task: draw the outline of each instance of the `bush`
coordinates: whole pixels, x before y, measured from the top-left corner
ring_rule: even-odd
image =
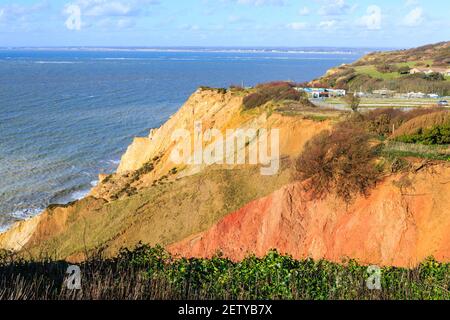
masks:
[[[333,131],[324,131],[313,138],[306,144],[303,152],[296,161],[296,178],[300,180],[308,180],[308,186],[312,191],[313,198],[319,198],[333,191],[346,202],[350,202],[353,197],[358,194],[367,195],[370,188],[374,186],[378,179],[379,173],[376,169],[374,162],[376,155],[376,151],[374,147],[370,146],[369,140],[370,136],[362,129],[358,128],[357,124],[353,125],[347,123],[336,127]]]
[[[345,101],[349,107],[350,107],[353,112],[357,112],[360,104],[361,103],[361,99],[360,97],[353,94],[349,93],[344,98]]]
[[[432,73],[426,74],[422,77],[426,80],[431,81],[445,81],[445,77],[441,73],[434,72]]]
[[[244,98],[243,103],[245,108],[248,109],[252,109],[263,105],[269,101],[270,101],[269,97],[257,92],[248,95]]]
[[[397,71],[401,74],[403,75],[405,74],[409,74],[411,69],[410,68],[409,66],[403,66],[399,67]]]
[[[385,64],[377,65],[376,67],[377,71],[381,72],[382,73],[387,73],[396,72],[398,70],[395,66],[390,64],[384,63]]]
[[[256,91],[250,94],[245,97],[243,103],[245,108],[248,109],[259,107],[265,104],[270,101],[274,101],[276,102],[289,100],[296,101],[301,101],[302,99],[306,99],[304,93],[297,91],[292,83],[284,82],[271,82],[256,86]]]
[[[429,129],[421,130],[416,134],[399,136],[396,140],[401,142],[408,143],[418,143],[428,145],[435,145],[450,144],[450,123],[440,126],[435,126]]]
[[[390,135],[394,127],[398,127],[402,121],[401,119],[404,113],[400,110],[391,108],[387,109],[378,109],[368,112],[365,116],[367,123],[367,128],[370,132],[382,137],[386,137]]]
[[[398,109],[390,108],[385,109],[378,109],[370,111],[364,115],[366,123],[366,128],[372,133],[382,137],[388,137],[393,133],[394,129],[396,130],[401,127],[402,124],[412,119],[417,117],[442,111],[442,108],[423,108],[415,109],[411,111],[403,111]]]
[[[406,122],[393,134],[391,138],[397,141],[411,143],[436,144],[446,144],[450,143],[450,112],[446,111],[442,111],[440,112],[435,112],[416,117]]]
[[[245,91],[245,88],[240,85],[233,85],[235,84],[231,85],[229,89],[234,92],[240,92]]]
[[[208,259],[178,259],[172,256],[161,247],[153,248],[141,245],[133,250],[122,250],[118,258],[104,260],[97,256],[79,264],[82,271],[82,290],[67,290],[64,281],[68,263],[47,261],[43,262],[28,262],[12,257],[5,260],[0,256],[0,300],[126,300],[130,299],[143,300],[248,300],[293,299],[319,300],[326,299],[363,299],[450,299],[448,288],[450,273],[450,264],[439,263],[432,259],[428,259],[414,269],[383,267],[381,274],[381,290],[368,290],[366,284],[368,277],[367,266],[358,265],[355,261],[348,261],[343,265],[325,261],[297,260],[287,255],[282,255],[275,251],[268,252],[266,256],[261,258],[250,256],[238,263],[219,256]]]

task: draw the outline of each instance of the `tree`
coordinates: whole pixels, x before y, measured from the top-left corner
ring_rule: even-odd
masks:
[[[410,72],[410,67],[406,65],[404,66],[402,66],[398,68],[398,72],[403,75],[405,74],[409,74]]]
[[[355,112],[357,112],[361,101],[361,98],[358,96],[352,93],[350,93],[345,96],[345,101],[350,108]]]

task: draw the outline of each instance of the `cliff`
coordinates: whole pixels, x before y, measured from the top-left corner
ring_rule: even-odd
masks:
[[[332,125],[331,120],[321,121],[310,120],[302,113],[286,115],[280,112],[275,112],[269,107],[247,111],[242,108],[243,93],[210,89],[199,89],[188,100],[163,126],[154,130],[146,137],[135,138],[123,157],[116,173],[108,176],[102,176],[99,185],[92,189],[88,197],[65,206],[53,206],[31,220],[20,222],[0,236],[0,248],[17,251],[35,256],[46,253],[57,259],[83,260],[87,252],[101,251],[110,257],[123,247],[132,247],[141,242],[153,245],[159,244],[168,245],[196,233],[206,230],[226,215],[251,201],[271,193],[292,181],[290,159],[300,153],[305,143],[314,135]],[[228,129],[267,129],[276,128],[280,130],[280,170],[275,175],[261,176],[260,165],[216,164],[174,164],[169,156],[175,146],[171,134],[178,129],[185,129],[193,136],[193,128],[196,122],[201,122],[203,132],[213,128],[224,133]],[[250,140],[243,147],[245,152],[257,144],[257,140]],[[202,145],[222,143],[214,140],[203,141]],[[193,156],[186,154],[185,163]],[[339,112],[331,112],[335,117]]]
[[[281,253],[289,254],[298,259],[309,258],[342,262],[350,258],[364,264],[388,265],[392,266],[413,267],[432,255],[438,260],[448,262],[450,258],[450,200],[448,196],[450,189],[450,165],[441,163],[405,176],[393,175],[387,178],[375,188],[367,198],[359,197],[349,205],[331,196],[318,200],[311,200],[301,182],[288,185],[266,197],[252,202],[224,218],[207,231],[190,237],[169,247],[170,252],[178,255],[192,257],[211,257],[218,252],[234,260],[240,260],[252,253],[262,257],[271,249],[275,248]],[[411,187],[402,188],[398,182],[407,180],[413,183]]]
[[[293,160],[304,150],[304,146],[312,137],[346,119],[340,111],[319,109],[293,101],[270,102],[260,107],[249,109],[243,108],[243,98],[249,91],[200,89],[161,127],[154,130],[146,137],[136,138],[123,156],[117,173],[102,177],[100,182],[85,199],[63,206],[52,206],[35,218],[18,223],[0,236],[0,248],[16,251],[28,258],[44,255],[76,262],[98,252],[106,256],[115,256],[121,248],[132,248],[140,242],[151,245],[161,244],[174,253],[184,256],[209,257],[220,251],[230,258],[238,260],[251,253],[262,255],[273,248],[298,258],[326,259],[339,262],[348,257],[369,264],[412,266],[431,255],[442,261],[450,261],[450,222],[449,213],[450,170],[448,162],[437,162],[410,172],[388,175],[370,191],[367,197],[357,196],[349,205],[336,198],[331,193],[321,199],[311,199],[310,192],[304,190],[303,183],[293,181]],[[261,165],[216,163],[217,164],[193,163],[193,156],[190,152],[183,154],[181,164],[172,162],[171,152],[178,146],[171,136],[177,129],[184,129],[191,139],[213,128],[223,135],[229,129],[279,129],[279,170],[272,175],[261,175]],[[251,139],[235,150],[233,156],[242,151],[246,154],[259,143],[256,139]],[[223,141],[216,137],[200,143],[203,148],[209,145],[223,147]],[[201,123],[201,133],[195,132],[196,123]]]

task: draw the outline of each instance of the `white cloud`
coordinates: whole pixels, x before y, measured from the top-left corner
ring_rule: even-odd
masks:
[[[287,28],[294,30],[302,30],[306,28],[307,24],[303,22],[294,22],[287,24]]]
[[[239,4],[257,6],[264,6],[268,5],[279,6],[283,6],[287,3],[286,2],[285,0],[233,0],[233,2],[235,2]]]
[[[242,17],[238,15],[232,15],[228,17],[228,22],[234,24],[239,24],[252,22],[252,20],[245,17]]]
[[[319,24],[319,28],[326,29],[330,29],[336,26],[337,22],[336,20],[327,20],[325,21],[321,21]]]
[[[125,16],[129,15],[132,10],[131,5],[116,1],[108,2],[102,1],[86,8],[84,14],[84,15],[89,16],[97,17],[102,16]]]
[[[68,17],[64,25],[70,30],[80,30],[83,26],[96,25],[103,27],[111,26],[110,27],[124,28],[128,27],[134,23],[133,21],[123,18],[141,15],[145,13],[149,5],[158,4],[159,0],[78,0],[75,1],[66,5],[63,14]],[[85,25],[84,20],[89,20]],[[84,23],[80,23],[82,19]]]
[[[318,13],[323,16],[332,16],[343,15],[349,13],[352,9],[352,7],[348,5],[345,1],[346,0],[328,0],[320,7]]]
[[[49,7],[46,1],[42,1],[32,5],[24,5],[12,4],[0,6],[0,19],[7,20],[13,22],[20,20],[24,20],[28,18],[33,15],[43,11],[45,9]]]
[[[423,10],[421,7],[417,7],[413,9],[404,17],[404,18],[402,22],[403,25],[410,27],[418,26],[422,23],[424,19],[423,14]]]
[[[414,6],[418,4],[418,0],[406,0],[405,2],[405,6]]]
[[[310,9],[309,8],[305,6],[305,8],[304,6],[301,10],[300,8],[299,15],[304,16],[308,15],[310,13]]]
[[[380,30],[381,28],[382,16],[382,12],[380,7],[375,5],[370,5],[367,9],[367,15],[364,16],[360,18],[360,24],[370,30]]]
[[[104,18],[97,23],[97,26],[106,29],[126,29],[131,27],[134,26],[134,22],[132,19],[126,18],[115,19],[113,18]]]
[[[188,31],[199,31],[200,29],[201,28],[197,25],[194,25],[186,24],[181,26],[180,25],[180,29]]]

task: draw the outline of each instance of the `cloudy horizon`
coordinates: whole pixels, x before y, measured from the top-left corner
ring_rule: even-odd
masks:
[[[434,0],[427,1],[415,0],[382,1],[326,0],[300,1],[292,0],[194,0],[186,1],[164,0],[5,0],[0,1],[0,47],[55,47],[78,46],[111,47],[335,47],[404,48],[450,40],[450,3]]]

